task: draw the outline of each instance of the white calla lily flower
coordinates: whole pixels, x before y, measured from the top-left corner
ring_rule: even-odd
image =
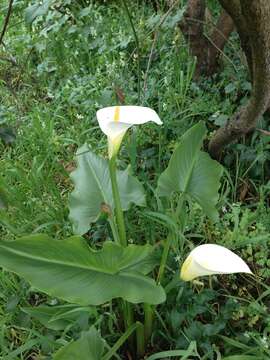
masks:
[[[205,244],[197,247],[193,249],[182,265],[180,277],[183,281],[190,281],[198,277],[207,275],[218,274],[245,273],[252,273],[247,264],[237,255],[230,250],[222,246],[214,244]]]
[[[121,144],[123,138],[127,130],[134,125],[138,125],[146,123],[152,121],[161,126],[162,122],[156,112],[152,109],[147,107],[137,106],[112,106],[103,108],[97,111],[97,117],[100,127],[104,134],[106,134],[108,138],[109,158],[117,154]]]

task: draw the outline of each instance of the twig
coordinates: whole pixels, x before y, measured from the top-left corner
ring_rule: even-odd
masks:
[[[264,135],[269,136],[270,136],[270,132],[269,131],[257,128],[255,129]]]
[[[7,29],[11,14],[12,10],[13,2],[15,0],[10,0],[9,3],[8,10],[4,21],[4,25],[2,31],[0,35],[0,46],[3,42],[3,39]]]

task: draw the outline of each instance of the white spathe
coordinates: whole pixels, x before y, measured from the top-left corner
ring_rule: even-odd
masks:
[[[128,129],[134,125],[138,125],[143,124],[149,122],[154,122],[160,126],[162,122],[156,112],[152,109],[147,107],[137,106],[112,106],[103,108],[97,111],[97,119],[100,127],[104,134],[108,136],[109,154],[110,158],[117,153],[121,144],[123,137]]]
[[[180,278],[184,281],[190,281],[198,277],[207,275],[218,274],[245,273],[252,273],[247,264],[237,255],[230,250],[222,246],[214,244],[205,244],[197,247],[191,251],[191,252],[184,262],[181,268]]]

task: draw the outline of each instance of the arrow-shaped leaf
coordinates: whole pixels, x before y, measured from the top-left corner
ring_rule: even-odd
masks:
[[[143,275],[150,270],[148,259],[151,258],[152,249],[150,245],[139,246],[133,245],[123,248],[115,243],[109,242],[105,243],[102,250],[96,251],[90,248],[83,238],[75,237],[60,241],[54,240],[44,234],[29,236],[10,242],[0,241],[0,266],[20,275],[30,282],[34,287],[48,294],[79,305],[97,305],[107,302],[114,298],[121,298],[133,303],[139,303],[144,302],[152,304],[158,304],[165,301],[165,293],[162,287],[156,285],[155,281]]]
[[[218,215],[215,206],[218,200],[218,191],[223,168],[219,163],[210,158],[209,154],[200,151],[206,131],[205,125],[200,122],[194,126],[183,135],[179,144],[172,155],[167,168],[161,175],[158,182],[158,194],[161,196],[169,196],[174,192],[180,192],[189,196],[201,206],[203,210],[212,220],[217,221]]]
[[[82,235],[88,231],[91,223],[96,221],[101,211],[102,204],[108,204],[113,210],[114,206],[108,162],[93,153],[85,143],[77,152],[77,158],[78,166],[76,170],[72,172],[71,177],[74,183],[75,188],[70,197],[70,218],[73,223],[74,233]],[[117,179],[119,188],[122,207],[124,211],[129,209],[132,203],[141,206],[145,206],[145,197],[143,187],[136,178],[129,175],[128,170],[117,172]]]

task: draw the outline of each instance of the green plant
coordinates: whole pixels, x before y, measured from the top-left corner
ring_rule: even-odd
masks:
[[[100,250],[91,249],[83,237],[76,236],[63,240],[55,240],[45,235],[26,236],[18,240],[0,243],[1,252],[0,262],[3,267],[24,277],[36,288],[50,295],[81,306],[100,305],[118,298],[122,299],[120,306],[126,331],[119,340],[119,346],[136,330],[137,357],[144,356],[146,344],[152,333],[155,305],[165,302],[166,294],[162,286],[168,257],[171,247],[179,246],[183,251],[185,223],[193,202],[197,202],[208,216],[216,221],[218,216],[215,208],[218,198],[217,194],[222,170],[221,166],[200,150],[207,129],[201,122],[185,133],[172,156],[167,169],[161,175],[158,182],[157,194],[164,202],[164,213],[149,213],[149,215],[166,223],[168,234],[163,246],[162,255],[159,263],[153,255],[155,249],[154,245],[128,244],[126,226],[123,211],[127,211],[133,203],[140,206],[145,205],[143,188],[136,178],[130,176],[127,171],[117,173],[116,164],[117,155],[125,132],[133,125],[152,121],[162,124],[154,110],[138,107],[116,107],[101,109],[97,115],[100,126],[108,138],[109,158],[108,162],[93,154],[86,144],[77,151],[78,167],[72,175],[75,187],[70,198],[70,217],[74,225],[74,231],[80,234],[86,233],[91,223],[96,221],[101,216],[105,216],[110,225],[113,242],[106,241]],[[62,349],[55,355],[55,359],[64,359],[65,354],[86,351],[91,341],[97,341],[97,350],[101,355],[92,355],[98,359],[103,353],[102,343],[96,330],[90,330],[89,334],[82,335],[82,338]],[[205,274],[199,270],[195,275],[193,265],[188,258],[183,266],[182,274],[187,273],[194,274],[192,278]],[[138,317],[132,304],[144,303],[144,322],[134,320]],[[238,266],[230,271],[230,266],[220,272],[245,271],[244,267]],[[196,262],[201,260],[206,264],[207,252],[202,251]],[[157,265],[159,269],[156,279],[148,277]],[[210,258],[209,268],[211,273],[216,272]],[[176,356],[182,353],[175,351]]]
[[[121,147],[117,161],[118,173],[124,171],[132,184],[137,177],[144,196],[132,200],[124,214],[128,244],[144,245],[148,243],[155,248],[150,257],[156,266],[147,276],[156,280],[165,245],[171,244],[164,267],[162,285],[166,293],[166,301],[158,306],[134,304],[135,326],[127,344],[125,336],[124,311],[119,298],[97,306],[67,305],[63,300],[47,295],[14,274],[2,270],[0,276],[0,357],[11,359],[50,358],[59,348],[76,341],[93,326],[104,339],[104,352],[122,342],[113,357],[127,358],[137,333],[142,333],[142,326],[136,327],[136,320],[144,325],[147,339],[146,356],[172,357],[175,352],[183,353],[190,345],[197,348],[198,358],[212,360],[221,357],[248,355],[268,360],[267,343],[269,316],[267,309],[269,294],[268,278],[269,274],[269,196],[267,146],[267,116],[261,119],[256,133],[241,140],[242,144],[230,146],[225,155],[225,174],[222,178],[217,206],[219,220],[215,223],[207,217],[199,204],[190,198],[185,204],[179,218],[175,219],[178,194],[172,192],[171,199],[157,194],[156,188],[159,176],[166,167],[184,132],[200,120],[205,122],[210,133],[224,122],[246,98],[250,90],[237,36],[233,34],[225,50],[223,71],[217,76],[194,83],[194,63],[177,25],[184,11],[183,2],[178,3],[168,12],[164,1],[158,1],[158,10],[154,9],[152,1],[127,2],[139,40],[140,62],[137,56],[137,46],[124,7],[116,1],[53,1],[45,14],[37,16],[32,23],[25,22],[24,11],[26,7],[43,3],[35,0],[30,3],[24,0],[16,1],[0,53],[0,126],[14,130],[17,139],[7,146],[0,140],[0,232],[2,240],[9,241],[32,234],[47,233],[51,241],[63,240],[79,232],[74,221],[73,228],[68,216],[68,199],[76,177],[74,152],[78,152],[77,163],[88,154],[106,163],[106,139],[102,136],[95,119],[96,110],[114,103],[128,104],[137,103],[138,95],[137,87],[140,80],[142,104],[156,108],[164,123],[162,127],[145,126],[127,134],[125,145]],[[210,242],[225,246],[237,252],[247,261],[257,278],[237,276],[214,276],[187,284],[179,280],[179,268],[188,252],[195,246]],[[104,242],[114,240],[110,221],[113,211],[103,203],[97,210],[97,218],[83,221],[85,229],[80,232],[88,246],[95,251],[100,251]],[[7,10],[8,0],[4,0],[0,12],[1,29]],[[216,1],[208,1],[212,13],[217,14]],[[87,153],[83,154],[79,151],[85,142]],[[210,287],[212,295],[206,296]]]

